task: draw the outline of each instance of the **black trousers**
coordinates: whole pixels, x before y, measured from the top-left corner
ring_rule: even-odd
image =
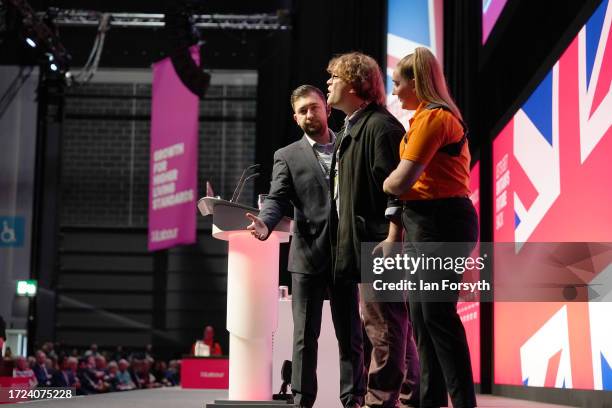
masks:
[[[448,405],[447,390],[451,397],[454,408],[470,408],[476,406],[476,401],[469,350],[464,328],[456,311],[458,292],[449,299],[446,293],[444,297],[445,301],[434,301],[423,296],[414,296],[409,299],[411,318],[419,356],[421,370],[420,407],[442,407]],[[405,251],[418,257],[423,251],[419,244],[428,242],[445,243],[470,243],[465,245],[454,246],[455,256],[469,256],[478,238],[478,222],[476,213],[470,200],[466,198],[451,198],[447,199],[414,201],[405,203],[402,220],[405,231]],[[431,274],[426,277],[420,276],[418,271],[416,276],[431,281]],[[457,280],[461,278],[452,272]]]
[[[294,324],[293,345],[292,391],[295,395],[295,403],[311,407],[315,402],[317,391],[317,366],[318,342],[321,326],[323,301],[329,296],[332,317],[339,349],[340,379],[340,399],[344,407],[353,401],[363,406],[365,391],[365,374],[364,370],[362,326],[359,314],[358,288],[356,282],[333,282],[330,274],[316,274],[318,275],[292,273],[292,311]]]

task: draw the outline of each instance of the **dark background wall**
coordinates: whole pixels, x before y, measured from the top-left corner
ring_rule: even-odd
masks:
[[[146,249],[147,227],[151,87],[147,73],[141,70],[122,77],[121,72],[111,72],[114,82],[104,82],[102,72],[93,83],[68,89],[65,99],[62,146],[59,266],[55,275],[56,312],[55,339],[67,345],[79,347],[95,342],[103,348],[121,344],[134,349],[150,343],[164,356],[189,352],[189,345],[201,334],[206,323],[216,327],[221,345],[227,350],[227,337],[225,331],[226,243],[211,239],[209,220],[198,217],[198,244],[152,254]],[[255,149],[256,83],[245,85],[212,85],[200,104],[199,197],[205,194],[205,180],[211,181],[216,193],[224,197],[230,197],[242,170],[254,161]],[[253,205],[254,189],[251,183],[244,190],[240,201]],[[230,80],[246,75],[255,78],[255,73],[218,73]],[[129,81],[129,77],[139,77],[137,81]]]

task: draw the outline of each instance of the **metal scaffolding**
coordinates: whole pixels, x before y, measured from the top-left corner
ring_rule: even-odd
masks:
[[[101,19],[104,14],[110,15],[109,26],[127,28],[129,27],[158,28],[164,27],[164,14],[134,13],[105,13],[95,11],[58,9],[53,12],[53,21],[57,26],[92,27],[98,27]],[[193,26],[200,29],[221,29],[244,30],[287,30],[291,29],[287,16],[282,14],[209,14],[193,15],[191,19]],[[48,13],[37,13],[42,18]]]

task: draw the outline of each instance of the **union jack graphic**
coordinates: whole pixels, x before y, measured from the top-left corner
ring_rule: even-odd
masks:
[[[401,121],[405,128],[408,128],[408,120],[412,113],[401,109],[396,97],[392,95],[392,73],[398,61],[405,56],[411,53],[418,47],[428,47],[442,63],[442,35],[443,17],[441,0],[412,0],[408,2],[401,0],[388,0],[387,62],[386,78],[387,100],[387,109]]]
[[[611,34],[612,2],[604,0],[536,89],[495,140],[493,148],[495,187],[494,241],[513,242],[612,242],[612,192],[609,181],[612,168],[612,42]],[[601,293],[599,299],[609,302],[571,303],[499,303],[495,305],[495,383],[564,388],[612,390],[612,327],[608,321],[612,311],[612,293]],[[609,282],[612,277],[612,263],[592,264],[592,283]],[[515,324],[518,317],[521,321],[520,325]]]

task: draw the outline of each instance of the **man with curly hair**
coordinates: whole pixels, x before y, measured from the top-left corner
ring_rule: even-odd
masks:
[[[329,62],[327,70],[330,75],[327,102],[333,108],[340,110],[346,114],[344,126],[337,137],[332,165],[335,174],[330,179],[330,191],[333,197],[330,218],[335,279],[351,279],[357,282],[361,281],[360,264],[361,242],[401,242],[401,225],[398,219],[388,220],[385,215],[389,198],[383,191],[383,182],[399,163],[399,145],[405,131],[401,123],[384,108],[385,94],[382,72],[374,59],[362,53],[352,52],[335,57]],[[412,334],[406,302],[366,302],[362,293],[360,304],[365,330],[373,348],[369,366],[366,405],[370,407],[396,407],[399,399],[405,405],[418,404],[418,360]]]

